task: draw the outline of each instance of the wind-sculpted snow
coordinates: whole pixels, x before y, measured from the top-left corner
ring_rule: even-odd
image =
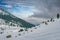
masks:
[[[0,40],[60,40],[60,19],[55,19],[55,21],[53,22],[48,22],[48,25],[42,24],[41,24],[38,26],[32,28],[26,29],[29,31],[17,32],[18,30],[14,32],[8,31],[4,31],[4,33],[2,34],[0,34]],[[9,38],[6,38],[6,35],[11,35],[13,37]],[[21,34],[21,35],[20,36],[20,34]]]
[[[27,40],[60,40],[60,21],[57,21],[53,23],[49,23],[49,25],[45,25],[44,27],[44,25],[37,29],[37,31],[33,33],[29,34],[27,35],[29,36],[24,36],[26,37],[22,38],[22,40],[26,39]]]

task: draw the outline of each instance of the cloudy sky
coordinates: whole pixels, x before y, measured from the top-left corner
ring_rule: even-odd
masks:
[[[5,9],[6,10],[10,12],[18,17],[23,18],[23,19],[26,18],[35,18],[33,19],[37,18],[35,19],[42,18],[51,18],[56,17],[56,14],[59,13],[60,13],[60,0],[0,0],[0,7]]]

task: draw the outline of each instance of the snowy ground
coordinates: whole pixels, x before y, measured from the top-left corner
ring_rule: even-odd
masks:
[[[38,26],[28,29],[28,31],[18,32],[18,29],[20,28],[15,29],[17,30],[8,31],[11,29],[5,29],[3,33],[1,34],[0,35],[0,40],[60,40],[60,19],[55,19],[55,21],[53,22],[48,22],[48,25],[42,24],[39,26]],[[11,35],[13,37],[9,38],[6,38],[7,35]],[[0,29],[0,31],[1,31],[1,30]],[[19,35],[20,34],[22,35]]]

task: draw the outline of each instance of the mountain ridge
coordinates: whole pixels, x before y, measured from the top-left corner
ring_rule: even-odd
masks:
[[[25,28],[31,28],[31,27],[34,27],[35,25],[31,24],[31,23],[25,21],[25,20],[23,20],[22,19],[15,16],[8,12],[8,11],[6,11],[3,9],[0,8],[0,19],[4,19],[6,23],[6,24],[10,24],[10,27],[13,24],[15,26],[15,23],[17,26],[25,27]],[[7,15],[7,14],[9,14]],[[1,11],[2,11],[2,12]],[[5,13],[5,14],[4,14]],[[11,24],[10,23],[11,23]]]

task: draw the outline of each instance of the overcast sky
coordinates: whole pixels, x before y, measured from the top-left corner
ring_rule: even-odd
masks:
[[[59,13],[60,13],[60,0],[0,0],[0,7],[3,8],[8,11],[17,16],[21,18],[26,18],[30,17],[31,19],[31,17],[38,18],[49,18],[56,17],[56,14]]]

